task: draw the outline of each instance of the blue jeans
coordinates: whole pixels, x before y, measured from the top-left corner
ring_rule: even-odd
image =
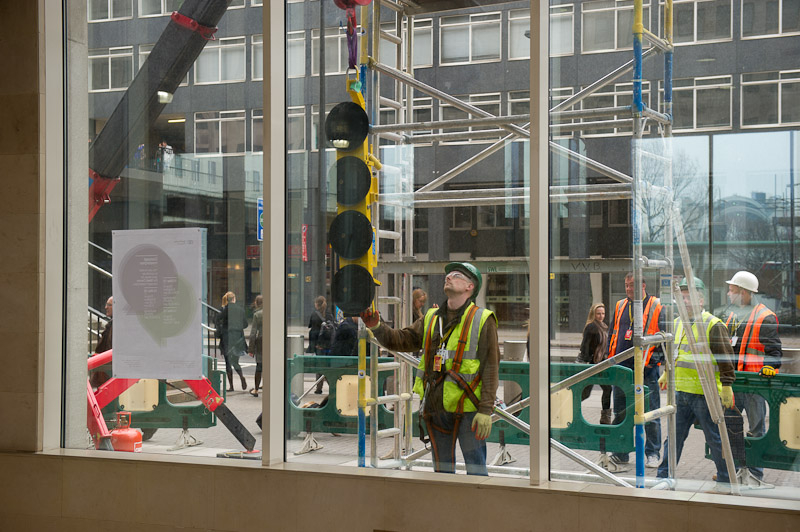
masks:
[[[720,434],[718,427],[712,420],[704,396],[680,391],[676,393],[676,466],[680,458],[685,441],[696,419],[700,424],[717,470],[717,482],[729,482],[728,472],[722,455]],[[664,443],[664,456],[657,472],[657,478],[668,478],[668,453],[669,439]]]
[[[455,473],[455,440],[457,439],[464,457],[467,474],[488,476],[486,464],[486,440],[477,440],[471,426],[476,412],[464,413],[457,429],[457,434],[452,433],[455,426],[456,418],[455,414],[444,411],[431,416],[428,427],[433,453],[434,468],[436,472]]]
[[[649,388],[649,399],[647,411],[651,411],[660,408],[660,395],[658,386],[659,370],[658,366],[647,367],[645,366],[643,383]],[[645,448],[645,455],[659,457],[661,446],[661,424],[659,419],[645,424],[646,441]],[[621,388],[614,386],[613,393],[614,412],[615,416],[613,424],[618,424],[624,421],[626,414],[626,397]],[[629,461],[628,453],[612,453],[619,461],[624,463]],[[633,398],[630,398],[629,408],[633,414],[634,403]]]
[[[765,433],[766,401],[763,397],[757,394],[743,393],[737,393],[735,399],[742,412],[747,414],[749,433],[752,437],[762,437]],[[753,476],[760,480],[763,479],[763,468],[759,467],[751,467],[747,466]]]

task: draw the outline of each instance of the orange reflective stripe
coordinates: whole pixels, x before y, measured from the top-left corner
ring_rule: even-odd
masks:
[[[473,319],[478,309],[476,305],[472,304],[467,311],[466,319],[463,322],[463,324],[459,339],[458,345],[451,369],[454,373],[459,373],[461,366],[466,343],[472,326]]]
[[[649,296],[649,299],[645,309],[643,318],[646,325],[645,335],[650,335],[655,334],[659,329],[658,322],[662,308],[659,300],[654,296]],[[648,364],[656,347],[657,346],[653,345],[648,347],[645,355],[644,365]],[[650,317],[651,308],[653,313]]]
[[[758,304],[753,310],[748,318],[747,325],[740,344],[737,368],[739,371],[754,372],[760,371],[763,366],[764,354],[765,349],[763,345],[760,341],[760,330],[765,318],[769,316],[774,316],[774,313],[762,304]]]
[[[627,305],[627,299],[617,301],[615,309],[614,328],[612,332],[611,339],[609,346],[608,358],[613,357],[616,353],[617,343],[619,331],[619,325],[622,314]]]

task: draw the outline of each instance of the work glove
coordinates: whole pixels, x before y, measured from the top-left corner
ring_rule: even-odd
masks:
[[[659,377],[658,382],[659,387],[662,391],[667,389],[667,373],[665,372]]]
[[[768,365],[764,365],[759,372],[759,374],[763,377],[771,378],[777,374],[778,374],[779,370],[774,368],[774,367]]]
[[[491,432],[491,424],[492,426],[491,416],[486,414],[477,413],[473,420],[471,428],[475,433],[476,439],[481,440],[487,439]]]
[[[723,385],[720,394],[722,405],[726,408],[731,408],[734,403],[734,396],[733,391],[731,386],[727,385]]]
[[[361,313],[360,316],[366,327],[371,329],[375,327],[379,324],[380,320],[380,315],[378,311],[370,308]]]

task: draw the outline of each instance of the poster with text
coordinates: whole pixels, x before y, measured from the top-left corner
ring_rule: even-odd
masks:
[[[113,329],[113,377],[120,378],[197,379],[202,377],[202,315],[203,259],[205,230],[200,228],[163,229],[113,231],[113,279],[112,288],[114,300]]]

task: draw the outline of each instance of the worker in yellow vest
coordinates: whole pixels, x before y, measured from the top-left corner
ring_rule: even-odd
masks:
[[[733,351],[724,323],[704,309],[697,318],[689,300],[688,283],[685,277],[679,284],[691,323],[683,323],[680,318],[676,318],[674,324],[675,346],[678,355],[675,364],[676,403],[676,465],[680,458],[683,446],[691,428],[696,420],[700,424],[717,470],[716,477],[718,482],[729,483],[729,478],[721,447],[721,440],[718,426],[712,419],[696,367],[696,354],[691,351],[687,334],[692,334],[696,343],[701,344],[701,335],[705,336],[711,351],[711,362],[714,366],[716,387],[724,408],[731,408],[734,400],[731,384],[735,381],[734,367],[731,358]],[[667,447],[674,443],[666,440],[663,459],[657,471],[657,477],[665,478],[669,475]],[[694,283],[698,292],[700,307],[703,308],[705,297],[705,284],[699,279],[695,278]],[[666,373],[659,378],[658,383],[662,390],[667,388]],[[718,400],[714,397],[709,400]]]
[[[633,314],[634,280],[633,273],[628,273],[625,278],[625,286],[626,298],[617,301],[609,330],[608,358],[612,357],[628,349],[633,347]],[[643,381],[649,390],[648,411],[660,408],[660,395],[658,391],[659,364],[662,357],[661,348],[656,346],[647,346],[644,352],[644,368]],[[643,303],[643,330],[646,335],[652,335],[659,331],[662,306],[659,299],[646,293],[646,283],[642,281]],[[646,467],[653,468],[658,467],[661,444],[661,421],[657,419],[645,424],[646,442],[645,447]],[[613,386],[613,400],[614,418],[612,424],[619,424],[623,422],[629,409],[633,412],[634,397],[626,397],[621,388]],[[629,453],[613,453],[606,467],[613,472],[622,472],[627,469],[629,461]],[[631,369],[634,367],[634,359],[630,358],[618,364]],[[601,415],[601,424],[608,420],[610,413],[603,411]]]
[[[782,345],[778,333],[778,320],[776,315],[762,303],[756,301],[754,294],[758,293],[758,278],[748,271],[739,271],[727,282],[728,288],[727,294],[731,305],[726,322],[731,339],[736,370],[757,373],[766,378],[770,378],[777,374],[781,365],[782,353]],[[747,415],[750,437],[760,437],[765,434],[766,400],[762,395],[747,393],[737,393],[737,406]],[[770,487],[763,482],[763,467],[748,467],[750,475],[744,475],[744,471],[739,472],[742,482],[756,487]]]
[[[421,398],[420,414],[432,448],[434,468],[437,472],[455,473],[455,445],[458,440],[465,461],[468,474],[487,475],[486,458],[486,439],[491,431],[491,420],[498,383],[499,353],[497,334],[497,319],[493,312],[479,307],[474,302],[481,288],[482,275],[474,265],[464,262],[454,262],[446,265],[444,291],[448,299],[437,308],[432,308],[410,326],[400,330],[392,329],[381,322],[378,311],[366,310],[360,317],[382,345],[391,350],[410,352],[423,350],[416,374],[414,390]]]

